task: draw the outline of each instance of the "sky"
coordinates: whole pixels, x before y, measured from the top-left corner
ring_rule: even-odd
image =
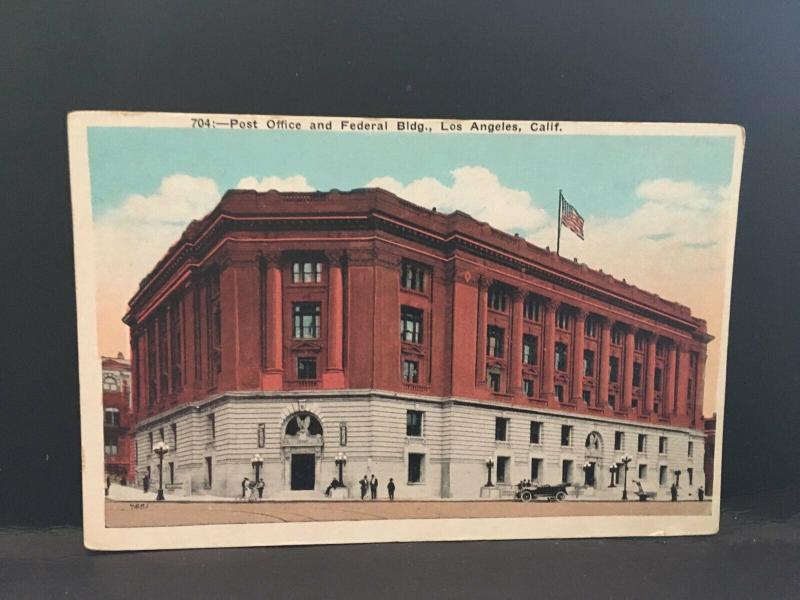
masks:
[[[459,209],[502,230],[517,233],[540,246],[555,247],[558,189],[586,220],[584,241],[562,229],[561,254],[691,307],[694,315],[708,320],[710,333],[719,337],[725,291],[724,268],[736,203],[731,193],[734,137],[630,136],[567,136],[285,131],[243,131],[148,127],[91,127],[88,134],[91,188],[97,262],[99,343],[102,355],[130,354],[127,330],[120,320],[138,284],[191,221],[208,213],[228,188],[298,191],[383,187],[412,202],[443,212]],[[710,400],[715,397],[719,342],[710,343],[706,382],[706,414],[713,412]]]

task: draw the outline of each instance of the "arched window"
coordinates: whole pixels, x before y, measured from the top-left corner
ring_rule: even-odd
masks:
[[[300,412],[295,414],[288,420],[285,431],[286,435],[293,436],[303,433],[310,435],[322,435],[323,432],[321,424],[317,418],[312,414],[308,412]]]
[[[116,377],[112,375],[106,375],[103,379],[103,387],[104,391],[119,391],[119,383]]]

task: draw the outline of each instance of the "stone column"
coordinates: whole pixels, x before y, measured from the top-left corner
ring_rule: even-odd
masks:
[[[487,382],[486,365],[487,327],[488,293],[488,289],[489,283],[487,279],[481,276],[478,283],[478,312],[476,360],[476,381],[481,384]]]
[[[541,398],[546,401],[551,408],[557,408],[557,402],[554,395],[555,349],[555,314],[556,310],[555,303],[551,300],[544,300],[543,305],[544,339],[541,345],[542,362],[541,379],[540,385],[541,393]]]
[[[704,346],[699,353],[696,377],[695,400],[694,427],[703,430],[703,414],[704,392],[705,369],[707,362],[707,352]]]
[[[585,326],[585,321],[586,313],[579,309],[575,311],[574,318],[572,350],[571,377],[572,402],[575,404],[579,411],[585,411],[587,407],[583,402],[582,395],[583,389],[584,367],[583,363]]]
[[[523,343],[523,294],[519,289],[512,292],[511,355],[509,363],[511,372],[510,377],[511,386],[510,391],[511,394],[517,394],[521,392],[522,386],[522,365]]]
[[[267,342],[266,371],[262,381],[264,389],[278,389],[282,387],[283,381],[283,311],[282,288],[282,276],[280,258],[280,254],[270,254],[265,256],[267,267],[267,288],[266,292],[267,314]]]
[[[327,371],[323,376],[323,383],[326,388],[344,386],[343,363],[343,282],[342,269],[343,255],[339,252],[332,252],[327,254],[328,262],[328,319],[327,334],[328,338],[327,359]]]
[[[687,421],[687,399],[689,372],[689,358],[687,348],[685,344],[677,344],[677,356],[676,401],[676,415],[678,420],[678,424],[685,424]]]
[[[631,407],[633,387],[633,374],[634,352],[635,343],[634,338],[635,332],[633,327],[628,326],[625,335],[624,360],[623,381],[623,396],[621,408],[628,411]]]
[[[608,400],[609,381],[610,371],[610,341],[611,327],[608,319],[604,318],[600,321],[601,332],[600,337],[599,375],[598,396],[595,403],[596,407],[606,407]]]
[[[645,394],[645,400],[643,414],[648,415],[653,412],[655,393],[654,379],[656,364],[656,334],[650,334],[647,344],[646,355],[646,371]]]
[[[676,346],[674,342],[670,342],[666,358],[664,388],[664,397],[661,415],[666,416],[675,410],[675,386]]]

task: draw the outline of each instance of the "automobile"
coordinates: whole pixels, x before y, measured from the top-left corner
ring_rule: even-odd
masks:
[[[568,484],[541,485],[530,483],[522,483],[517,485],[517,490],[515,494],[515,499],[525,502],[529,502],[539,498],[545,498],[549,501],[555,501],[560,502],[565,500],[568,494],[567,489]]]

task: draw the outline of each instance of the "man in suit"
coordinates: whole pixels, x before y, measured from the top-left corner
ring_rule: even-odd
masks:
[[[387,489],[390,501],[394,501],[394,494],[396,487],[392,477],[391,479],[390,477],[388,484],[387,485]]]
[[[361,493],[361,500],[364,500],[367,492],[368,486],[368,481],[366,475],[364,475],[364,476],[359,482]]]
[[[371,477],[370,486],[371,498],[372,500],[377,499],[378,481],[378,480],[374,475],[372,476]]]

